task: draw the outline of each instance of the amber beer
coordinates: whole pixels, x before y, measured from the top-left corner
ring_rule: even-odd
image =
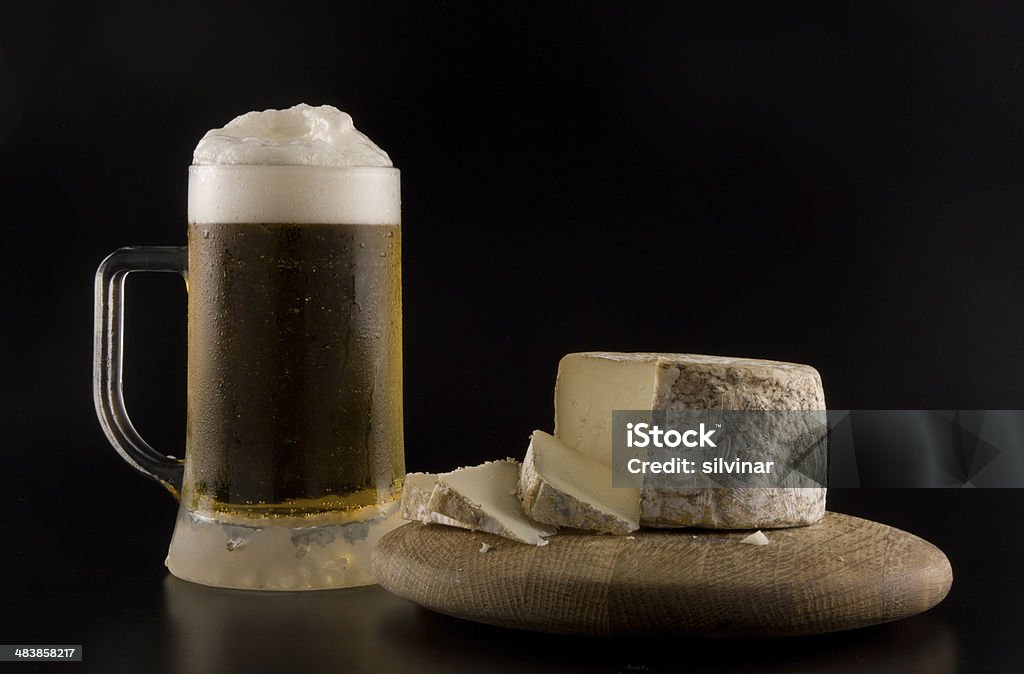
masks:
[[[399,493],[403,471],[401,311],[401,230],[398,224],[204,223],[191,223],[188,232],[188,336],[189,340],[187,462],[185,484],[193,486],[186,497],[192,510],[222,514],[299,516],[358,509],[389,502]]]
[[[271,517],[295,527],[368,520],[391,510],[387,506],[400,497],[404,468],[402,378],[401,235],[397,169],[307,166],[191,166],[189,181],[188,266],[188,419],[182,504],[188,511],[226,523]]]

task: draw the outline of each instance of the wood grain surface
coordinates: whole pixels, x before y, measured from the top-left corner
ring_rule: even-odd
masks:
[[[896,620],[925,611],[944,599],[953,581],[949,562],[941,550],[912,534],[871,521],[830,512],[820,523],[805,527],[765,531],[770,543],[759,547],[738,542],[750,533],[702,530],[642,530],[629,537],[560,532],[543,548],[520,544],[497,536],[439,525],[407,524],[380,540],[374,555],[374,573],[383,588],[429,609],[453,616],[505,627],[556,633],[604,635],[681,633],[711,635],[800,635],[843,630]],[[481,553],[482,543],[493,547]]]

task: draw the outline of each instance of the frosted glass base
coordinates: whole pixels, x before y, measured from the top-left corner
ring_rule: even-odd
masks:
[[[293,520],[289,522],[267,519],[254,519],[243,524],[236,520],[227,522],[180,507],[165,564],[173,575],[184,580],[224,588],[263,590],[309,590],[341,588],[375,584],[371,569],[371,555],[376,542],[385,534],[405,523],[399,516],[399,504],[395,502],[381,508],[373,518],[359,521],[307,523]]]

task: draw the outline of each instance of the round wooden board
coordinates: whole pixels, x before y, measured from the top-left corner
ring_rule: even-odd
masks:
[[[925,611],[944,599],[953,581],[949,562],[940,549],[910,533],[871,521],[830,512],[820,523],[805,527],[764,531],[770,542],[765,547],[739,543],[751,532],[696,530],[641,530],[628,537],[560,532],[543,548],[521,544],[497,536],[439,525],[408,524],[384,536],[376,547],[373,567],[379,584],[389,591],[434,611],[493,625],[543,632],[598,635],[679,633],[711,635],[802,635],[849,629],[896,620]],[[492,547],[481,553],[483,543]]]

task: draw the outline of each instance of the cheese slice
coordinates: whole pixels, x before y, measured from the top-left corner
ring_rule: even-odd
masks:
[[[690,354],[590,352],[569,354],[559,364],[555,395],[555,436],[564,443],[594,458],[605,466],[612,466],[612,410],[826,410],[819,374],[810,366],[783,362]],[[808,525],[823,518],[825,510],[825,488],[797,484],[793,486],[740,488],[690,487],[667,488],[661,483],[641,488],[641,525],[658,527],[701,527],[731,529],[748,529]],[[781,466],[787,456],[773,456]]]
[[[548,524],[616,534],[626,534],[639,528],[640,500],[639,488],[613,488],[611,469],[588,455],[571,448],[547,433],[538,430],[533,433],[519,476],[519,495],[526,513],[534,520]]]
[[[555,534],[555,528],[536,523],[526,515],[516,493],[520,470],[519,462],[509,459],[488,462],[478,466],[463,468],[437,476],[438,482],[427,505],[429,511],[452,519],[459,523],[454,526],[497,534],[514,540],[539,546],[548,544],[544,537]]]
[[[435,523],[464,528],[471,528],[454,519],[430,510],[429,504],[438,483],[437,475],[430,473],[410,473],[405,476],[401,504],[400,515],[403,519],[420,522],[427,524]]]

